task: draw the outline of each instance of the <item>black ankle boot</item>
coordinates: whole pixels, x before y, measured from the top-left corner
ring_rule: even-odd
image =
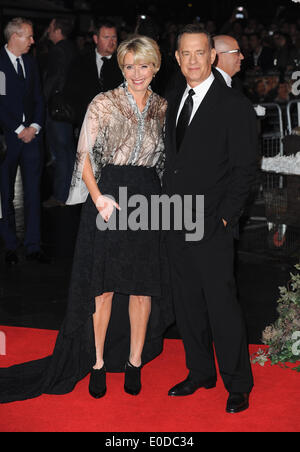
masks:
[[[131,395],[137,396],[140,393],[141,389],[141,372],[142,366],[138,367],[133,366],[129,361],[128,361],[125,366],[125,383],[124,387],[125,391],[126,392]]]
[[[92,397],[96,399],[100,399],[101,398],[105,395],[107,390],[106,383],[106,370],[104,365],[102,369],[98,370],[92,369],[89,386],[89,392]]]

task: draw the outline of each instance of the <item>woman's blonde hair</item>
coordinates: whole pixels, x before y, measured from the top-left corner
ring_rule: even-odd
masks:
[[[154,40],[150,38],[145,36],[135,35],[120,44],[117,51],[117,56],[119,67],[123,72],[124,64],[124,60],[127,53],[129,52],[133,53],[134,57],[134,63],[137,64],[141,62],[146,64],[152,63],[154,66],[154,71],[155,75],[159,70],[161,65],[161,55],[160,50],[158,44]]]

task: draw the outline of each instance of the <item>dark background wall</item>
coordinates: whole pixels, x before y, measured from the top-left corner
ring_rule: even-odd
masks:
[[[40,13],[50,13],[56,10],[62,12],[62,8],[68,9],[70,13],[78,11],[100,15],[110,15],[123,16],[129,22],[134,21],[137,14],[146,13],[160,20],[170,20],[185,23],[192,21],[195,17],[199,17],[201,22],[212,18],[220,26],[229,19],[234,8],[238,6],[243,6],[247,8],[250,17],[255,17],[262,23],[270,24],[277,15],[283,15],[289,20],[294,21],[299,15],[300,9],[300,5],[293,3],[292,0],[177,0],[174,2],[171,0],[123,0],[122,2],[111,0],[0,0],[0,15],[6,15],[8,11],[12,13],[13,9],[31,12]]]

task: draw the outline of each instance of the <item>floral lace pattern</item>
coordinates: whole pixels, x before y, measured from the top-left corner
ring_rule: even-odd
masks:
[[[97,95],[91,103],[87,111],[80,135],[75,166],[73,174],[69,196],[66,204],[74,204],[86,202],[88,190],[82,179],[82,174],[87,154],[89,156],[96,181],[99,182],[102,168],[108,164],[119,165],[128,165],[149,167],[155,167],[161,179],[163,173],[165,158],[163,137],[167,104],[166,100],[152,92],[142,113],[138,108],[134,98],[128,90],[127,84],[125,83],[116,89]]]

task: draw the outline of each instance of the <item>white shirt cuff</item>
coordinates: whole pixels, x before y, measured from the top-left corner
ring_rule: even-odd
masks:
[[[41,130],[41,126],[37,125],[39,124],[33,123],[29,126],[35,128],[37,130],[36,135],[37,135],[39,134]]]
[[[22,125],[20,125],[15,131],[16,134],[18,135],[26,128]]]

